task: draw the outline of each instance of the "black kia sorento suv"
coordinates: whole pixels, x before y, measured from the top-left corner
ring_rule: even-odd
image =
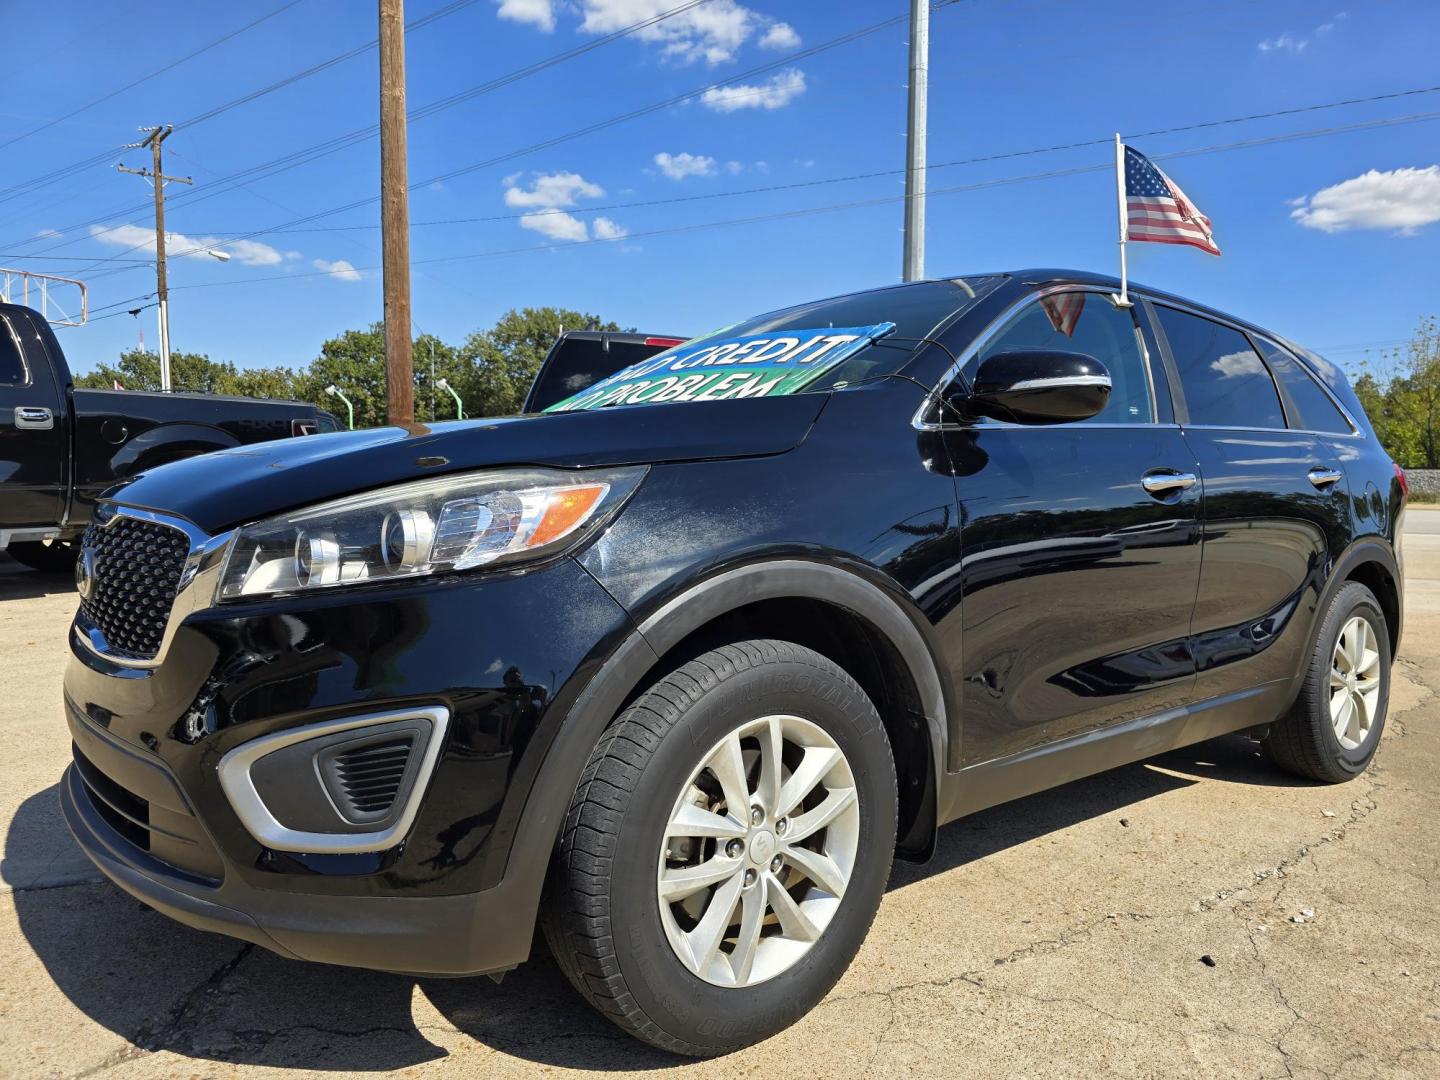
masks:
[[[682,1055],[719,1055],[780,1031],[818,1003],[847,967],[875,915],[894,858],[925,860],[940,825],[994,804],[1221,734],[1245,732],[1276,766],[1321,782],[1347,781],[1368,766],[1383,731],[1402,608],[1399,540],[1407,490],[1340,371],[1312,352],[1244,321],[1148,288],[1122,304],[1109,277],[1039,270],[919,282],[804,304],[750,319],[612,373],[540,414],[342,433],[223,451],[159,468],[109,492],[84,540],[64,702],[75,753],[61,788],[66,821],[89,856],[118,885],[178,921],[258,943],[282,956],[415,974],[498,974],[528,959],[537,923],[577,991],[627,1032]]]

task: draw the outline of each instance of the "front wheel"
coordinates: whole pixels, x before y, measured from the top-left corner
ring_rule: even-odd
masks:
[[[847,968],[869,928],[887,881],[895,842],[897,789],[889,743],[875,707],[849,675],[819,654],[791,643],[763,640],[728,645],[704,654],[656,682],[621,715],[593,751],[567,815],[541,919],[552,952],[582,996],[623,1029],[660,1048],[693,1056],[721,1055],[759,1041],[787,1027],[819,1002]]]
[[[33,569],[50,573],[64,573],[73,571],[78,552],[76,546],[57,540],[15,542],[6,547],[4,551],[17,561]]]

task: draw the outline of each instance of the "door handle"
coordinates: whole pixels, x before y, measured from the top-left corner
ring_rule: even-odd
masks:
[[[52,411],[47,407],[19,406],[14,409],[14,421],[16,429],[47,430],[53,429],[54,419]]]
[[[1141,476],[1142,487],[1151,495],[1162,497],[1182,492],[1194,486],[1198,477],[1193,473],[1170,470],[1158,470]]]
[[[1335,484],[1340,480],[1342,475],[1338,470],[1318,466],[1308,471],[1308,479],[1315,488],[1323,490]]]

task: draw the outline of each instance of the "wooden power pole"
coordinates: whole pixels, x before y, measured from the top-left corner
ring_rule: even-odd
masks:
[[[413,371],[408,220],[408,176],[406,138],[406,92],[403,0],[379,0],[380,116],[383,277],[388,423],[407,424],[413,422]]]
[[[130,148],[149,147],[152,151],[153,170],[133,169],[117,163],[118,171],[141,176],[150,180],[154,186],[157,296],[161,391],[171,391],[171,370],[166,253],[166,239],[164,215],[164,187],[167,182],[193,183],[190,177],[171,177],[163,174],[161,145],[173,131],[173,125],[162,125],[143,129],[149,133],[146,139],[136,144],[130,144]]]

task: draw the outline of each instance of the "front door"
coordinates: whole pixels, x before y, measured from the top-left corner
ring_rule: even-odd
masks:
[[[63,508],[66,448],[63,403],[48,366],[28,364],[22,342],[31,342],[35,356],[44,357],[28,315],[15,311],[0,315],[0,527],[53,526],[60,520]]]
[[[1039,296],[975,349],[963,369],[968,378],[983,357],[1009,349],[1046,349],[1081,352],[1099,359],[1111,374],[1113,389],[1107,409],[1087,422],[1024,427],[987,420],[945,427],[961,509],[963,698],[966,765],[991,760],[1070,735],[1182,706],[1193,689],[1195,667],[1188,640],[1200,564],[1199,517],[1201,498],[1194,457],[1174,421],[1162,373],[1153,369],[1132,309],[1118,308],[1104,291],[1070,290]]]

